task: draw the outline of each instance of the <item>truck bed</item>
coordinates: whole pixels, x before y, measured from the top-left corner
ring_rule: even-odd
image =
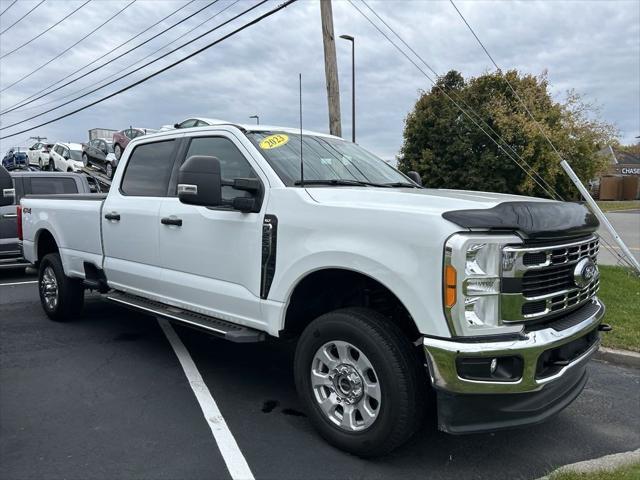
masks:
[[[25,258],[32,263],[37,259],[35,248],[37,238],[46,232],[51,234],[59,247],[65,271],[70,276],[85,278],[84,262],[88,262],[101,267],[103,260],[103,252],[101,234],[101,221],[102,207],[107,194],[61,194],[57,195],[29,195],[23,198],[21,202],[23,209],[23,249]]]

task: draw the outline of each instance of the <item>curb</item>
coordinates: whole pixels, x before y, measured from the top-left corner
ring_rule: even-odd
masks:
[[[640,449],[636,450],[608,455],[600,458],[589,460],[563,466],[555,470],[548,475],[540,478],[538,480],[551,480],[555,474],[562,473],[589,473],[601,471],[609,471],[636,463],[640,462]]]
[[[623,366],[640,369],[640,353],[631,351],[614,349],[603,347],[601,346],[594,356],[595,359]]]

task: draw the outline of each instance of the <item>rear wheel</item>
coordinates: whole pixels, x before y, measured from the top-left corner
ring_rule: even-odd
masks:
[[[82,156],[82,160],[84,165],[84,167],[88,167],[89,165],[88,161],[88,157],[85,152],[84,154],[83,152]]]
[[[396,325],[377,312],[362,308],[347,308],[328,313],[313,321],[303,332],[297,346],[294,366],[296,387],[312,422],[324,438],[333,445],[354,454],[367,457],[386,454],[404,443],[421,426],[426,404],[424,371],[412,345]]]
[[[38,163],[41,170],[45,169],[44,168],[44,166],[42,158],[39,158]]]
[[[55,171],[55,160],[54,162],[51,158],[48,165],[48,169],[51,171]]]
[[[114,147],[114,154],[117,160],[120,160],[122,154],[122,150],[119,144],[116,144]]]
[[[38,277],[40,299],[43,309],[49,318],[56,321],[68,321],[78,316],[81,312],[84,301],[84,289],[82,280],[66,276],[62,264],[59,254],[53,253],[45,256],[41,261],[39,267],[39,279]]]
[[[107,178],[111,179],[113,178],[114,170],[112,163],[107,163],[106,166],[106,174]]]

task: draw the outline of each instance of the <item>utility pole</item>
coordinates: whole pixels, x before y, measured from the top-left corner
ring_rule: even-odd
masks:
[[[324,53],[329,119],[330,134],[340,137],[342,136],[341,129],[340,99],[338,77],[335,43],[331,0],[320,0]]]

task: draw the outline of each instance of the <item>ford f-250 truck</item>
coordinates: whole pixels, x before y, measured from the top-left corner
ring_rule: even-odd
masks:
[[[340,448],[362,456],[382,455],[403,443],[418,429],[429,402],[437,411],[439,429],[456,434],[500,429],[539,422],[562,410],[578,396],[587,381],[586,363],[598,347],[604,307],[596,295],[599,286],[597,220],[583,205],[492,193],[426,189],[357,145],[329,135],[276,127],[224,124],[170,131],[136,138],[127,146],[108,195],[31,196],[22,200],[23,244],[25,258],[38,266],[40,299],[50,319],[66,321],[80,313],[85,289],[95,289],[113,302],[201,329],[235,342],[263,341],[267,336],[297,338],[294,382],[311,421],[324,438]]]

